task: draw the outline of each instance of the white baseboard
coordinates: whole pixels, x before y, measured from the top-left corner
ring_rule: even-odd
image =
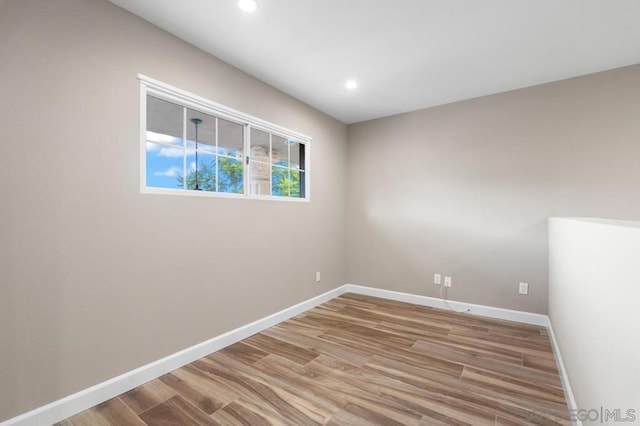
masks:
[[[469,314],[513,321],[540,326],[547,327],[549,323],[548,316],[540,314],[512,310],[482,305],[473,304],[464,302],[448,301],[449,305],[456,310],[462,311],[467,309]],[[382,289],[351,284],[345,284],[346,292],[350,292],[420,305],[445,309],[449,309],[441,299],[432,297],[417,295]]]
[[[561,354],[551,322],[550,320],[547,327],[552,346],[557,368],[559,372],[569,410],[573,413],[577,412],[578,407],[569,382],[568,374],[565,368]],[[573,426],[583,426],[582,422],[577,418],[572,420]]]
[[[28,412],[1,423],[2,426],[39,426],[53,424],[101,403],[172,371],[277,324],[336,297],[344,293],[344,285],[261,319],[175,353],[166,357],[143,366]]]
[[[76,393],[3,422],[2,426],[37,426],[55,423],[101,403],[223,348],[264,330],[345,293],[353,293],[372,296],[426,306],[448,309],[441,299],[351,284],[346,284],[273,314],[198,344]],[[468,310],[470,314],[548,327],[552,337],[553,347],[571,408],[576,406],[553,333],[546,315],[524,312],[454,301],[449,301],[449,305],[458,310]]]

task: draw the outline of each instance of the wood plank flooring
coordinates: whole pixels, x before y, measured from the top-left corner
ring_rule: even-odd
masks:
[[[561,417],[567,408],[548,336],[544,328],[359,295],[346,294],[61,422],[65,426],[104,425],[367,425],[482,425],[571,424]]]

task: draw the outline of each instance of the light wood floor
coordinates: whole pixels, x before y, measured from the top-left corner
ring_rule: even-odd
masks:
[[[393,425],[486,425],[571,424],[555,415],[566,411],[566,403],[547,334],[544,328],[352,294],[346,294],[300,315],[61,422],[58,425],[210,425],[218,424],[359,425],[370,424]]]

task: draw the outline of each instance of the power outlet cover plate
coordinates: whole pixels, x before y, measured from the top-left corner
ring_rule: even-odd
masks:
[[[520,282],[522,283],[519,283],[519,294],[526,295],[528,294],[528,290],[529,284],[524,282]]]

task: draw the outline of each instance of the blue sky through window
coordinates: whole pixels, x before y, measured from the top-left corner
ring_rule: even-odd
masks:
[[[176,189],[182,188],[181,182],[183,175],[185,150],[182,143],[182,139],[147,131],[146,158],[146,185],[150,187]],[[243,193],[242,171],[243,167],[241,151],[237,149],[218,147],[220,167],[218,173],[219,191],[224,192]],[[215,181],[216,165],[215,146],[199,144],[198,166],[199,172],[199,187],[204,190],[215,191]],[[195,154],[192,150],[186,150],[186,175],[193,175],[196,169]],[[192,141],[188,141],[188,146],[195,146]],[[209,181],[207,185],[206,181],[207,177]]]
[[[183,175],[183,156],[182,139],[147,131],[146,158],[146,183],[149,187],[172,188],[174,189],[179,187],[177,177]],[[159,144],[151,141],[170,143],[172,145]]]

